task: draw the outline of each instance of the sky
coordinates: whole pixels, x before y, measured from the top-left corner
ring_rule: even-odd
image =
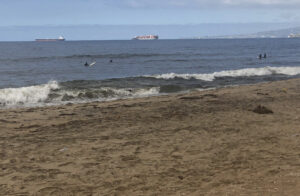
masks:
[[[21,27],[40,26],[48,26],[93,25],[181,25],[214,24],[239,24],[262,23],[291,23],[299,23],[300,19],[300,0],[0,0],[0,27],[23,26]]]
[[[185,24],[214,23],[236,23],[271,22],[297,22],[300,18],[300,0],[0,0],[0,26],[19,25],[68,25],[91,24],[111,24],[115,25],[126,24]]]

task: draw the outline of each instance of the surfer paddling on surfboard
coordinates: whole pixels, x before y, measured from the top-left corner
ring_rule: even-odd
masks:
[[[89,64],[88,62],[85,62],[84,66],[89,67],[90,67],[96,64],[96,61],[93,62]]]

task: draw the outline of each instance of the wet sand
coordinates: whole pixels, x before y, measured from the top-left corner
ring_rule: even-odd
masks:
[[[0,195],[196,195],[300,195],[300,79],[284,81],[206,91],[155,97],[115,101],[103,103],[99,102],[49,107],[0,110]]]

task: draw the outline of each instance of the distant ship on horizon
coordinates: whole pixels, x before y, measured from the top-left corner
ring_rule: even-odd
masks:
[[[300,34],[295,34],[291,33],[288,37],[289,38],[300,38]]]
[[[44,42],[59,41],[65,41],[65,38],[63,36],[59,36],[59,38],[48,38],[36,39],[34,40],[40,42]]]
[[[159,36],[157,35],[143,35],[141,36],[136,36],[133,38],[131,39],[134,40],[155,40],[159,39]]]

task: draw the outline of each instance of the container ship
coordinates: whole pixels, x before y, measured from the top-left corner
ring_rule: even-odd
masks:
[[[160,37],[157,35],[144,35],[142,36],[137,36],[132,39],[133,40],[156,40]]]
[[[291,33],[288,37],[289,38],[300,38],[300,34],[295,34]]]
[[[54,38],[48,39],[50,38],[40,39],[36,39],[34,40],[40,42],[44,42],[59,41],[65,41],[65,38],[62,36],[58,37],[60,38]]]

